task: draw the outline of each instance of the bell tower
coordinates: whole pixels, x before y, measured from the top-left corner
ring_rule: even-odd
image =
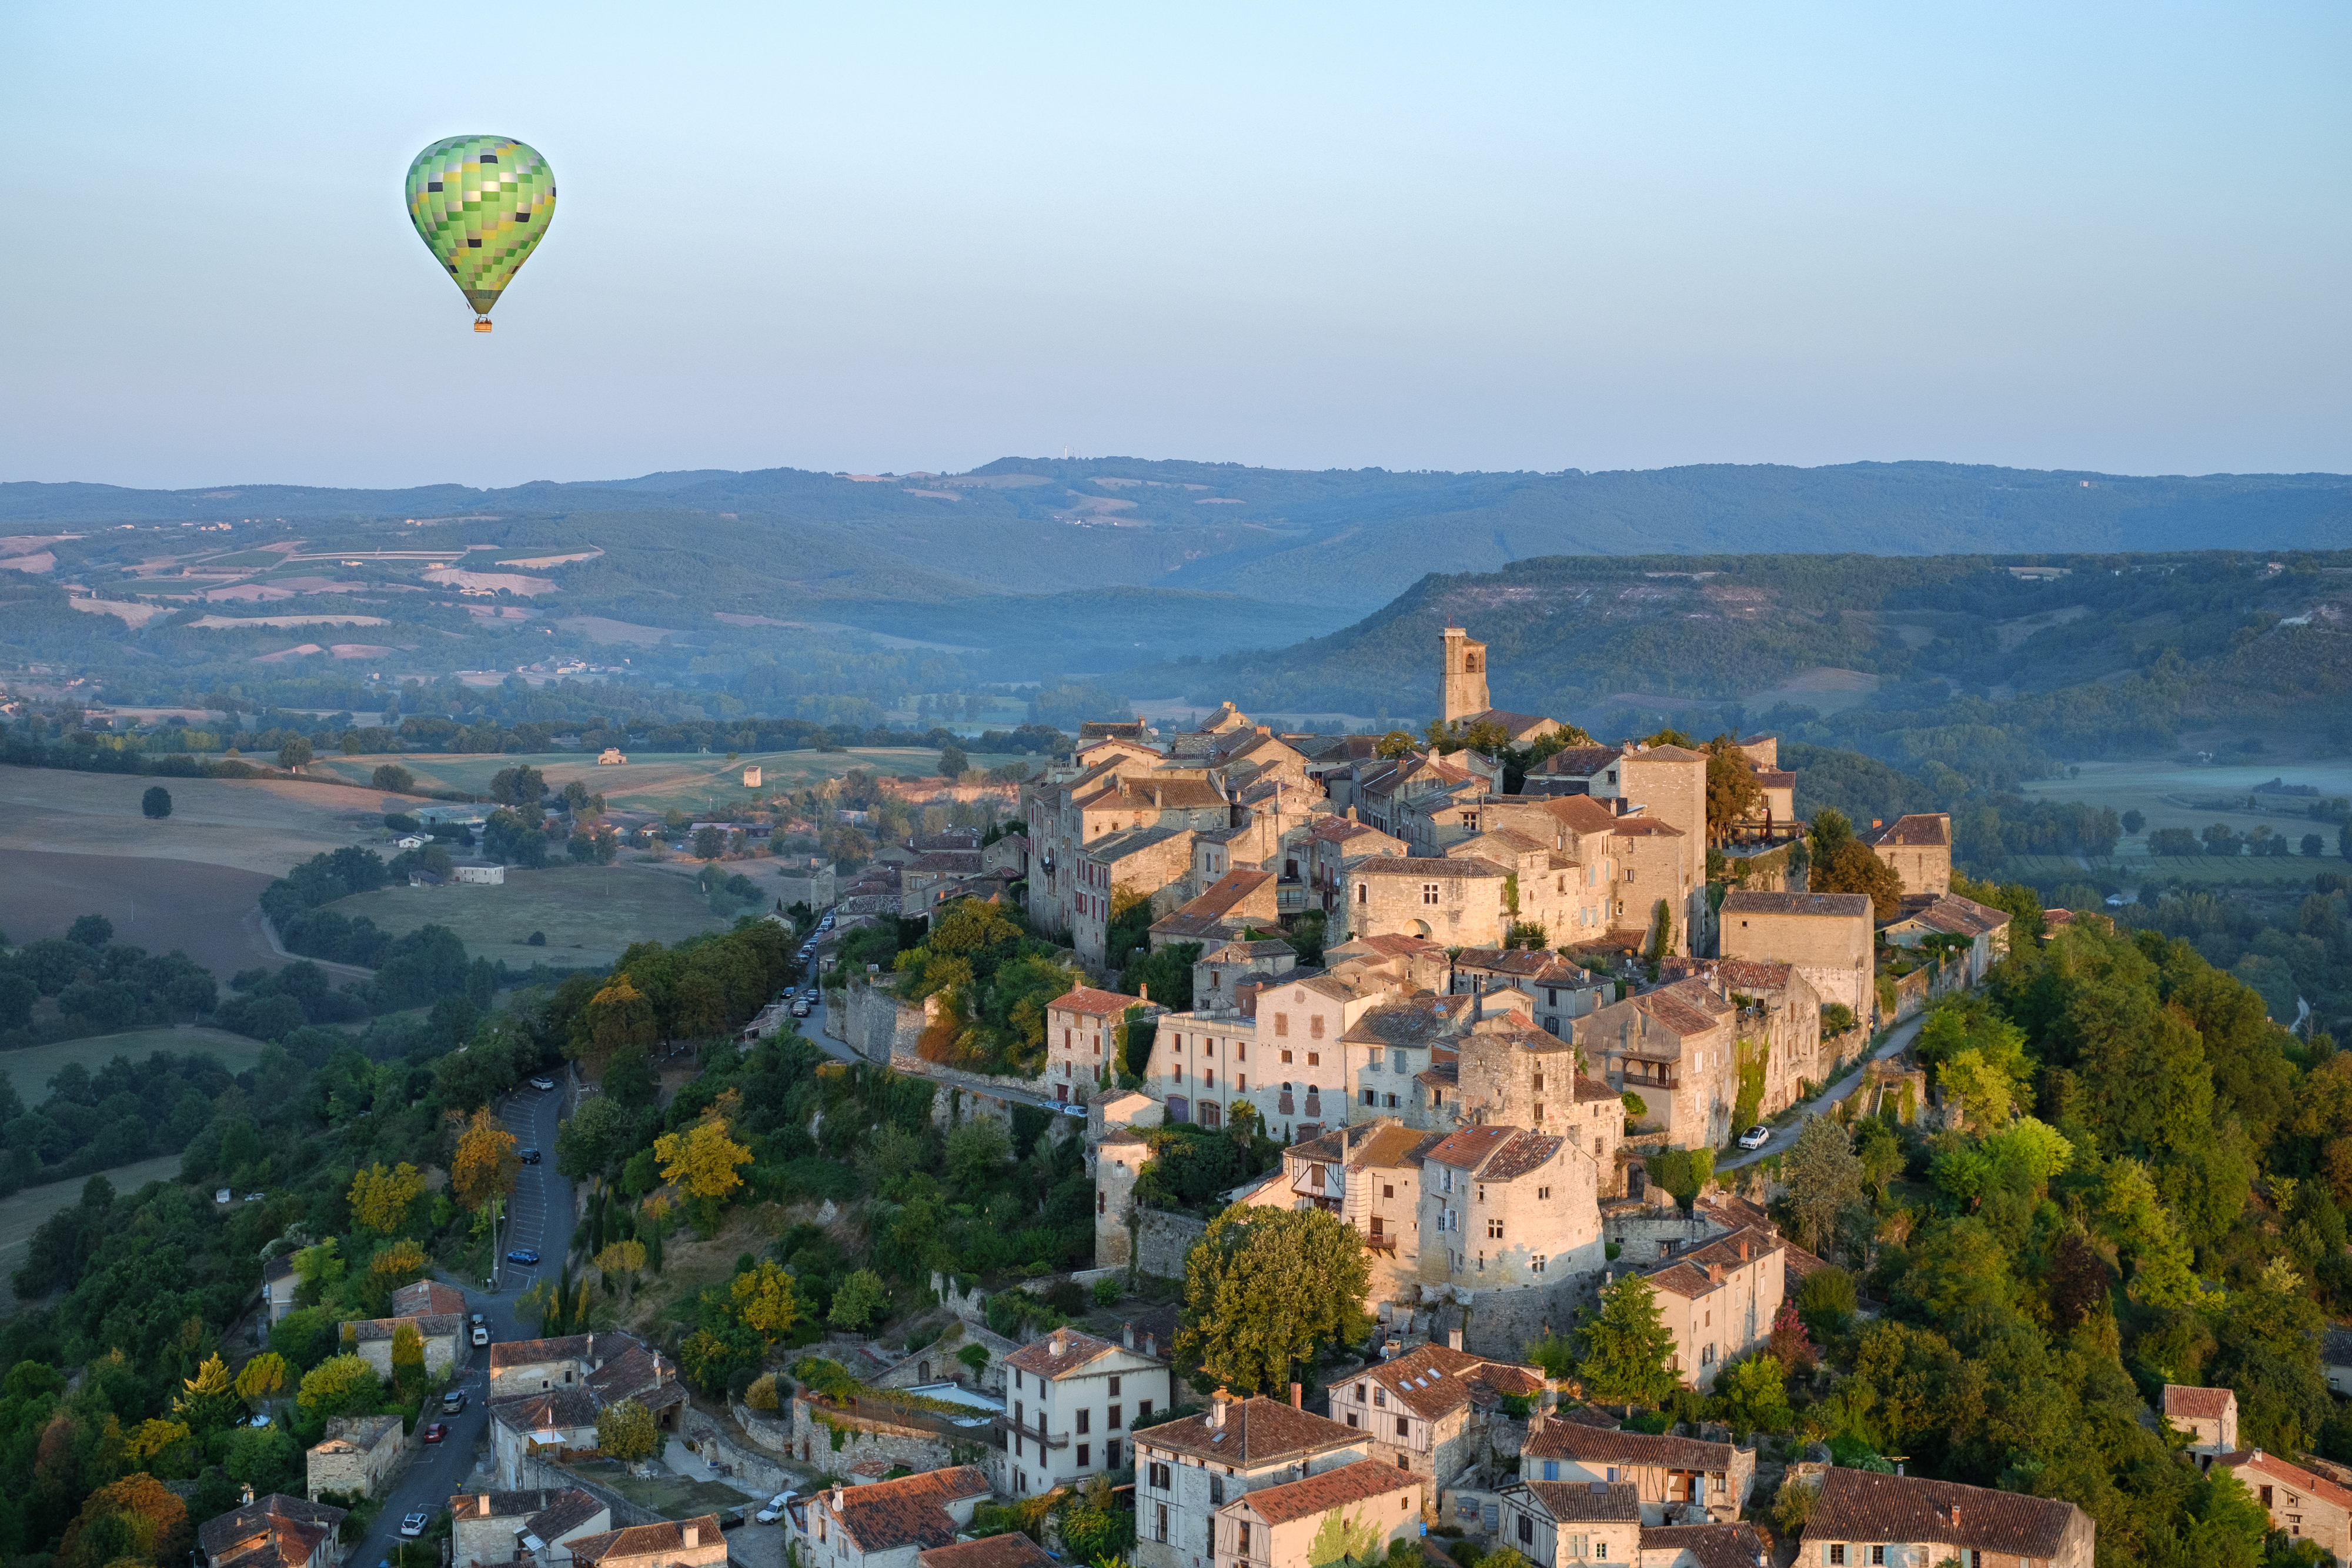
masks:
[[[1465,629],[1450,625],[1443,631],[1442,718],[1448,726],[1492,708],[1488,692],[1485,643],[1469,639]]]

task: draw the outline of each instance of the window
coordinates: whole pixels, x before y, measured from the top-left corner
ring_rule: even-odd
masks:
[[[1246,1042],[1238,1040],[1234,1042],[1234,1061],[1246,1061]]]
[[[1542,1073],[1538,1072],[1532,1075],[1532,1089],[1534,1092],[1539,1093],[1544,1091],[1544,1079]]]
[[[1090,1444],[1078,1444],[1076,1452],[1076,1463],[1080,1468],[1087,1468],[1090,1463]]]
[[[1373,1403],[1376,1407],[1386,1407],[1385,1389],[1376,1387],[1373,1392]]]
[[[1245,1521],[1236,1521],[1236,1554],[1246,1555],[1250,1548],[1250,1524]]]
[[[1400,1438],[1409,1437],[1410,1434],[1409,1417],[1400,1414],[1396,1418],[1396,1436]]]
[[[1423,883],[1422,901],[1425,905],[1436,905],[1439,902],[1439,883]]]
[[[1487,1225],[1487,1235],[1489,1239],[1498,1240],[1502,1239],[1503,1229],[1502,1221],[1498,1218],[1490,1218]]]
[[[1293,1056],[1291,1051],[1287,1049],[1283,1049],[1280,1053],[1280,1063],[1288,1064],[1293,1061]]]
[[[1824,1548],[1823,1562],[1827,1568],[1843,1568],[1846,1562],[1846,1549],[1843,1542],[1827,1544]]]
[[[1391,1109],[1399,1108],[1399,1095],[1393,1092],[1385,1095],[1385,1108]]]
[[[1075,1413],[1075,1432],[1079,1435],[1088,1434],[1090,1429],[1090,1410],[1082,1407]]]
[[[1375,1091],[1370,1088],[1366,1088],[1360,1091],[1361,1103],[1368,1107],[1375,1107],[1377,1103],[1377,1095]]]
[[[1551,1197],[1551,1189],[1548,1186],[1538,1186],[1537,1195],[1539,1201],[1549,1201]]]
[[[1106,1425],[1107,1430],[1118,1430],[1121,1426],[1122,1407],[1118,1405],[1113,1404],[1107,1407]]]
[[[1534,1257],[1530,1266],[1531,1272],[1541,1273],[1546,1272],[1547,1263],[1546,1255],[1538,1254]]]
[[[1246,1073],[1237,1074],[1236,1086],[1236,1092],[1246,1092]]]
[[[1409,1067],[1406,1051],[1402,1048],[1392,1048],[1391,1053],[1391,1071],[1401,1073],[1407,1071]]]
[[[1356,1402],[1360,1405],[1366,1402],[1366,1395],[1367,1384],[1360,1382],[1356,1385],[1355,1391]]]
[[[1531,1547],[1534,1537],[1533,1521],[1527,1514],[1519,1514],[1517,1521],[1517,1538],[1523,1546]]]
[[[1588,1537],[1580,1535],[1565,1535],[1561,1537],[1561,1555],[1568,1558],[1580,1559],[1588,1556]]]
[[[1883,1568],[1886,1562],[1886,1546],[1883,1544],[1873,1544],[1870,1550],[1870,1561],[1873,1568]]]
[[[1171,1467],[1165,1463],[1154,1462],[1149,1466],[1149,1484],[1152,1490],[1171,1490]],[[1160,1516],[1163,1530],[1159,1539],[1164,1540],[1165,1506],[1161,1504]]]
[[[1288,1033],[1288,1015],[1283,1012],[1276,1012],[1274,1016],[1275,1032],[1277,1037],[1286,1037]]]
[[[1138,1424],[1148,1421],[1152,1412],[1152,1401],[1148,1398],[1138,1401],[1137,1415]]]
[[[1555,1481],[1559,1479],[1559,1466],[1557,1460],[1548,1459],[1542,1461],[1541,1471],[1541,1479],[1548,1481]]]
[[[1310,1051],[1307,1054],[1307,1065],[1319,1065],[1319,1052]],[[1311,1093],[1315,1092],[1311,1084],[1307,1092]]]
[[[1165,1543],[1168,1540],[1168,1509],[1165,1503],[1155,1504],[1155,1527],[1154,1537],[1158,1542]],[[1155,1471],[1164,1471],[1165,1467],[1155,1467]]]
[[[1319,1014],[1311,1015],[1308,1020],[1310,1038],[1318,1040],[1324,1037],[1325,1030],[1325,1018]]]
[[[1608,1557],[1608,1542],[1604,1540],[1594,1542],[1592,1556],[1597,1561],[1605,1561]]]
[[[1222,1506],[1226,1500],[1224,1479],[1222,1476],[1213,1474],[1210,1478],[1211,1502],[1213,1506]]]
[[[1357,1414],[1350,1412],[1345,1416],[1345,1423],[1349,1427],[1353,1428],[1359,1427],[1359,1418]]]
[[[1108,1394],[1114,1398],[1121,1394],[1121,1377],[1115,1375],[1108,1378]],[[1108,1424],[1115,1428],[1118,1424],[1115,1414]]]

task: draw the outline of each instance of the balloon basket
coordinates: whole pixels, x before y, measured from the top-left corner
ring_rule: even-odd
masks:
[[[478,318],[473,327],[474,332],[487,334],[492,330],[492,323],[488,317]]]

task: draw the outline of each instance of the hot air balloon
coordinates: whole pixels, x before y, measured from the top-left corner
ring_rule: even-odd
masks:
[[[417,232],[465,295],[477,315],[476,332],[490,332],[489,312],[518,270],[540,243],[552,214],[556,193],[551,170],[539,152],[509,137],[478,135],[448,138],[430,145],[411,162],[405,181],[408,209]]]

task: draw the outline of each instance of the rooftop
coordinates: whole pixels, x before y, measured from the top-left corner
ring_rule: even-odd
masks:
[[[1865,836],[1868,842],[1884,846],[1948,847],[1951,842],[1948,816],[1941,813],[1905,814],[1884,828]]]
[[[1015,1530],[1005,1533],[921,1551],[916,1559],[921,1568],[1049,1568],[1056,1561],[1022,1531]]]
[[[1643,1527],[1639,1539],[1643,1561],[1672,1562],[1686,1552],[1701,1568],[1759,1568],[1772,1561],[1763,1541],[1753,1525],[1743,1522]]]
[[[1529,1433],[1522,1451],[1534,1458],[1568,1458],[1589,1462],[1712,1472],[1728,1472],[1737,1452],[1732,1445],[1678,1436],[1647,1434],[1597,1427],[1571,1418],[1572,1415],[1546,1421],[1540,1430]]]
[[[1046,1005],[1051,1009],[1065,1011],[1082,1017],[1121,1017],[1129,1007],[1143,1005],[1141,998],[1082,986],[1052,999]]]
[[[2074,1522],[2086,1518],[2070,1502],[1930,1479],[1837,1468],[1825,1472],[1805,1540],[1927,1542],[2040,1559],[2057,1557]]]
[[[2234,1390],[2224,1388],[2166,1385],[2163,1390],[2163,1412],[2166,1416],[2190,1419],[2218,1419],[2225,1416],[2235,1402]]]
[[[1873,906],[1870,895],[1850,894],[1780,893],[1742,890],[1727,894],[1719,912],[1726,916],[1740,914],[1784,915],[1871,919]]]
[[[1368,1458],[1323,1473],[1248,1492],[1226,1506],[1229,1510],[1246,1511],[1271,1525],[1313,1517],[1338,1508],[1401,1491],[1418,1491],[1421,1482],[1419,1476]]]
[[[1286,1462],[1361,1441],[1361,1433],[1341,1424],[1270,1398],[1256,1396],[1225,1402],[1223,1426],[1213,1426],[1208,1413],[1160,1424],[1136,1435],[1137,1445],[1208,1458],[1242,1469]]]
[[[1065,1376],[1115,1351],[1140,1357],[1141,1351],[1127,1351],[1117,1343],[1063,1327],[1004,1357],[1005,1364],[1048,1381]]]
[[[1639,1522],[1641,1516],[1638,1486],[1632,1482],[1531,1480],[1519,1484],[1540,1502],[1554,1521],[1563,1523],[1598,1523]]]
[[[673,1562],[677,1554],[688,1550],[685,1531],[696,1531],[695,1549],[717,1547],[723,1552],[725,1542],[719,1516],[713,1513],[681,1521],[663,1521],[656,1523],[626,1527],[578,1539],[569,1546],[575,1563],[594,1563],[611,1559],[653,1558]]]
[[[950,1502],[991,1495],[991,1487],[982,1470],[976,1466],[958,1466],[814,1495],[809,1505],[826,1509],[853,1538],[861,1552],[868,1554],[911,1545],[929,1550],[952,1544],[959,1526],[944,1506]]]

